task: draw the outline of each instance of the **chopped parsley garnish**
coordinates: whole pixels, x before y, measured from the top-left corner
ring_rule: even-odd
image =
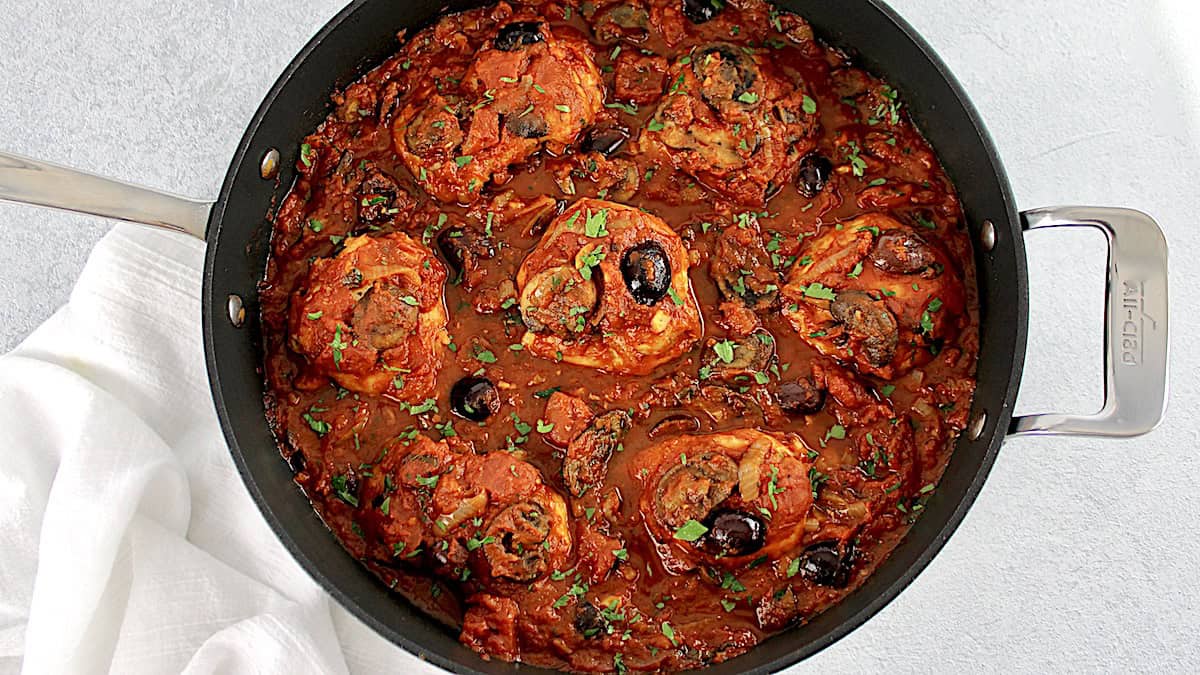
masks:
[[[805,113],[811,115],[817,113],[817,105],[814,99],[805,94],[803,97],[802,108]]]
[[[360,505],[357,495],[352,493],[348,488],[348,480],[345,475],[339,474],[334,476],[330,480],[330,484],[334,491],[336,496],[345,503],[356,508]]]
[[[630,115],[636,115],[638,112],[638,106],[633,103],[612,102],[604,105],[607,108],[614,109],[618,109]]]
[[[592,277],[592,268],[598,266],[606,257],[603,247],[597,247],[581,257],[577,265],[578,270],[582,278],[589,281]]]
[[[673,286],[668,286],[668,294],[676,306],[683,306],[684,302],[682,298],[678,294]]]
[[[342,339],[342,327],[340,323],[336,327],[334,337],[330,345],[332,352],[332,357],[336,367],[340,370],[340,364],[343,359],[343,350],[351,346]]]
[[[708,532],[708,528],[694,519],[690,519],[675,531],[674,538],[686,542],[694,542],[698,540]]]
[[[474,356],[478,360],[483,363],[490,364],[497,362],[497,357],[489,350],[477,350]]]
[[[837,296],[833,290],[824,286],[818,282],[815,282],[804,288],[804,296],[811,298],[829,300],[835,300]]]
[[[459,156],[454,159],[455,164],[460,168],[463,168],[473,160],[473,155],[465,155],[463,156]]]
[[[585,234],[591,238],[597,238],[607,236],[609,233],[606,227],[607,221],[608,209],[605,208],[593,213],[589,210],[586,216],[585,223]]]
[[[313,431],[319,436],[323,436],[331,431],[331,427],[328,422],[316,419],[309,413],[304,413],[302,417]]]
[[[754,104],[759,100],[759,96],[755,93],[750,91],[746,91],[741,94],[737,97],[737,100],[743,103],[750,104]]]
[[[843,152],[851,165],[853,175],[860,177],[864,176],[867,166],[865,161],[859,155],[860,148],[857,142],[851,140],[844,149],[843,147]]]
[[[656,118],[649,121],[646,127],[648,131],[653,132],[661,131],[666,126]]]
[[[571,110],[569,106],[562,104],[557,104],[553,107],[560,112],[566,113],[570,113]]]
[[[315,312],[311,312],[306,315],[309,320],[316,320],[320,319],[323,315],[323,311],[319,311]]]
[[[679,644],[672,626],[667,622],[662,622],[661,627],[662,632],[671,642],[675,647]]]
[[[876,187],[881,186],[886,184],[887,180],[884,178],[878,178],[869,182],[868,185],[870,187]]]
[[[880,393],[886,397],[890,397],[895,390],[897,386],[890,384],[880,387]]]
[[[300,160],[305,167],[312,167],[312,162],[311,156],[314,152],[310,144],[305,143],[300,146]]]

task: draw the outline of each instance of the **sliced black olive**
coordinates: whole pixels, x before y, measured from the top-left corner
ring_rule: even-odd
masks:
[[[608,461],[630,428],[632,421],[628,413],[623,410],[612,410],[598,416],[569,443],[563,462],[563,473],[564,483],[572,495],[580,497],[591,487],[603,481],[607,473]]]
[[[817,387],[811,378],[805,377],[797,380],[785,382],[780,385],[776,393],[776,399],[781,409],[788,413],[802,415],[813,414],[821,410],[825,401],[825,391]]]
[[[637,303],[650,306],[657,304],[667,293],[671,286],[672,270],[667,254],[661,245],[654,241],[647,241],[627,250],[622,258],[620,268],[627,287]]]
[[[848,582],[854,559],[854,549],[850,543],[843,547],[837,541],[832,540],[815,543],[806,548],[799,557],[799,573],[813,583],[818,585],[839,588],[845,587]]]
[[[890,363],[895,355],[898,344],[898,333],[896,319],[883,303],[860,291],[843,291],[831,302],[830,309],[834,319],[845,325],[849,332],[862,338],[864,351],[869,364],[880,367]]]
[[[519,137],[529,139],[543,138],[549,134],[549,126],[546,120],[534,113],[511,116],[506,118],[505,126],[510,132]]]
[[[584,601],[579,604],[574,622],[574,626],[580,634],[589,639],[597,637],[607,632],[609,628],[609,622],[597,608],[589,602]]]
[[[288,459],[288,463],[294,474],[297,474],[305,470],[306,465],[306,458],[304,452],[297,449]]]
[[[742,556],[751,554],[762,548],[766,540],[767,527],[764,521],[757,516],[743,511],[728,509],[719,509],[712,512],[704,523],[708,527],[708,531],[700,542],[703,549],[708,553],[715,556]]]
[[[822,155],[812,152],[801,160],[797,180],[797,186],[801,194],[808,199],[815,198],[826,186],[833,169],[831,161]]]
[[[716,105],[725,101],[736,100],[751,89],[757,78],[757,66],[736,47],[730,44],[718,43],[699,50],[692,60],[692,69],[700,83],[700,93],[709,104]]]
[[[665,526],[673,530],[683,525],[689,520],[703,521],[715,507],[731,495],[738,483],[738,465],[726,455],[714,452],[706,452],[694,457],[689,455],[687,463],[673,462],[674,466],[661,476],[655,491],[655,511],[658,518]]]
[[[626,141],[628,137],[626,130],[615,127],[595,128],[590,131],[582,146],[583,152],[598,152],[608,157],[616,153]]]
[[[494,47],[500,51],[511,52],[522,46],[532,45],[545,39],[539,29],[541,24],[537,22],[513,22],[501,28],[493,42]]]
[[[682,12],[693,24],[702,24],[714,18],[720,13],[723,8],[723,4],[718,0],[683,0],[682,5]]]
[[[890,273],[908,275],[919,273],[936,263],[936,256],[928,244],[917,235],[899,230],[890,230],[879,235],[869,255],[870,259],[878,269]]]
[[[486,378],[472,377],[460,379],[452,388],[450,394],[451,407],[453,412],[466,419],[473,421],[483,421],[500,410],[500,400],[498,392],[493,383]]]

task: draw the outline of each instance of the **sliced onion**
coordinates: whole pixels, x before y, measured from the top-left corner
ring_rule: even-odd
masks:
[[[738,466],[739,492],[743,500],[751,502],[758,498],[762,472],[762,464],[765,459],[767,451],[771,445],[769,440],[760,438],[750,445]]]
[[[439,517],[435,524],[438,530],[443,533],[448,532],[464,522],[482,514],[487,507],[488,501],[486,492],[482,492],[465,500],[452,513]]]

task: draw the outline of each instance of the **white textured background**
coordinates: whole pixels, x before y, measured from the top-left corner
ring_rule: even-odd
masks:
[[[1190,0],[974,0],[893,0],[891,4],[923,33],[956,73],[986,120],[1007,166],[1021,208],[1079,202],[1140,208],[1160,219],[1172,248],[1172,406],[1162,429],[1133,441],[1034,439],[1008,442],[975,508],[945,550],[900,598],[861,629],[797,669],[830,672],[1152,672],[1200,672],[1200,442],[1196,418],[1198,358],[1190,342],[1200,335],[1193,253],[1200,241],[1194,208],[1200,171],[1197,107],[1200,103],[1200,13]],[[335,0],[136,0],[123,2],[0,1],[0,148],[198,196],[214,196],[237,141],[260,98],[298,48],[343,4]],[[1018,410],[1091,411],[1101,398],[1100,339],[1103,244],[1098,235],[1040,233],[1029,238],[1032,312],[1029,358]],[[63,302],[91,246],[110,226],[101,220],[0,205],[0,350],[12,346]]]

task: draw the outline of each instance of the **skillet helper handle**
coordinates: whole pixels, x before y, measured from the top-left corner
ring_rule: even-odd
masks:
[[[1058,227],[1094,227],[1105,234],[1108,245],[1104,346],[1105,364],[1105,391],[1103,407],[1094,415],[1038,414],[1012,418],[1009,436],[1054,434],[1117,437],[1133,437],[1150,432],[1161,420],[1166,407],[1168,384],[1168,246],[1161,229],[1147,214],[1127,209],[1075,206],[1032,210],[1022,213],[1022,224],[1026,231]]]
[[[53,208],[94,215],[158,227],[204,239],[212,203],[187,198],[0,151],[0,200]]]

